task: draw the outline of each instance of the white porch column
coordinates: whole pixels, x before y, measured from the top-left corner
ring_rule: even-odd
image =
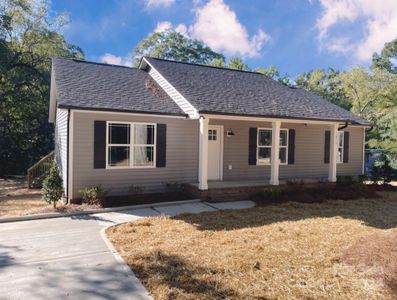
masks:
[[[332,182],[336,182],[337,165],[338,145],[338,124],[333,124],[331,125],[330,126],[330,151],[329,170],[329,174],[328,181]]]
[[[199,189],[202,190],[207,190],[208,188],[208,131],[209,117],[206,118],[202,116],[199,119]]]
[[[272,138],[271,159],[271,171],[270,184],[273,185],[279,185],[279,168],[280,162],[279,158],[280,140],[280,132],[281,122],[279,121],[273,121],[272,124]]]

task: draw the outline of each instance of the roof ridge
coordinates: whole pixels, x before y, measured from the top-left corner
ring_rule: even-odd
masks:
[[[73,61],[77,63],[84,63],[89,64],[106,66],[110,67],[114,67],[132,69],[137,69],[139,68],[126,66],[121,65],[111,64],[99,62],[89,61],[75,58],[63,57],[55,56],[57,57],[52,57],[52,59],[59,59]]]
[[[213,66],[209,65],[192,63],[180,61],[166,59],[153,57],[147,56],[143,56],[146,58],[157,60],[174,63],[190,65],[195,66],[211,68],[216,69],[231,71],[246,73],[251,74],[261,75],[266,77],[270,77],[264,74],[254,71],[244,70],[234,69],[226,67],[217,66]]]

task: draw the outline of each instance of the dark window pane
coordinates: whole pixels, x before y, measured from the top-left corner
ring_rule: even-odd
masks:
[[[135,144],[154,144],[154,125],[136,124],[135,125]]]
[[[134,166],[153,166],[154,164],[154,147],[152,146],[135,146],[134,149]]]
[[[129,144],[130,142],[130,125],[128,124],[114,124],[114,123],[109,125],[109,143],[112,144]]]
[[[283,130],[281,130],[280,133],[280,146],[287,146],[287,131]]]
[[[129,166],[129,147],[119,146],[110,146],[109,149],[108,153],[109,157],[108,159],[110,167],[111,166]]]
[[[270,163],[271,155],[271,148],[258,148],[258,161],[259,159],[261,163]]]
[[[272,134],[271,130],[259,130],[258,133],[258,145],[261,146],[271,146],[272,140]]]
[[[286,152],[287,154],[286,148],[280,148],[279,156],[280,162],[281,163],[286,163],[287,161],[287,157]]]

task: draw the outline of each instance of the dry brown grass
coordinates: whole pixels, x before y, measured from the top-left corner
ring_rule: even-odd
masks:
[[[63,205],[58,202],[57,208],[53,210],[53,206],[48,204],[41,199],[42,194],[40,189],[28,189],[27,186],[26,180],[22,179],[0,179],[0,217],[7,217],[28,215],[44,213],[66,213],[80,211],[95,208],[100,208],[100,205]]]
[[[109,228],[107,234],[125,260],[156,299],[392,299],[397,296],[386,288],[379,274],[381,272],[377,266],[365,267],[344,263],[341,259],[352,244],[359,238],[372,234],[391,231],[397,224],[397,204],[396,193],[385,192],[382,199],[363,199],[351,201],[332,201],[311,204],[303,203],[287,203],[236,211],[223,211],[197,214],[186,214],[171,218],[164,217],[150,218]]]
[[[51,206],[41,200],[41,190],[35,189],[28,189],[26,181],[22,179],[0,179],[0,217],[9,216],[16,216],[40,213],[44,210],[51,207]]]

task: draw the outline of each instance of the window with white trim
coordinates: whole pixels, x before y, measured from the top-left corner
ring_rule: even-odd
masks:
[[[155,167],[156,129],[156,124],[117,122],[107,122],[107,168],[114,168]]]
[[[339,131],[338,134],[338,148],[337,163],[343,163],[344,149],[344,133],[343,131]]]
[[[271,159],[272,137],[272,129],[262,129],[258,128],[257,149],[257,163],[260,165],[266,165],[271,163]],[[288,152],[288,129],[280,129],[280,145],[279,154],[280,164],[287,164]]]

